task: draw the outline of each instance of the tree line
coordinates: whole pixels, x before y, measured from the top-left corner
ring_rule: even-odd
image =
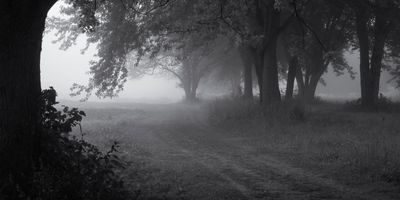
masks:
[[[112,96],[121,90],[129,72],[147,74],[158,70],[170,73],[177,77],[188,99],[195,98],[196,92],[200,79],[211,71],[225,64],[224,58],[229,58],[229,51],[238,51],[242,57],[244,92],[245,98],[253,98],[252,83],[256,78],[262,105],[268,105],[282,99],[279,87],[280,73],[283,72],[286,84],[285,99],[292,99],[294,86],[298,86],[298,96],[307,101],[312,100],[321,77],[330,67],[339,75],[346,71],[354,78],[354,73],[344,57],[344,53],[349,50],[357,50],[360,54],[361,103],[365,107],[376,107],[379,95],[379,79],[382,68],[391,68],[393,76],[398,74],[397,63],[398,2],[393,0],[377,1],[358,0],[349,2],[328,0],[319,1],[313,0],[250,1],[246,0],[234,1],[227,0],[213,1],[165,1],[150,2],[138,1],[87,1],[83,2],[73,1],[70,7],[65,7],[62,12],[69,18],[53,18],[49,20],[49,27],[56,30],[63,47],[68,47],[73,44],[79,34],[85,33],[88,37],[88,43],[96,44],[99,51],[97,60],[93,61],[90,72],[94,75],[88,86],[76,85],[77,93],[84,91],[88,94],[95,90],[98,97]],[[256,72],[254,79],[252,71]]]

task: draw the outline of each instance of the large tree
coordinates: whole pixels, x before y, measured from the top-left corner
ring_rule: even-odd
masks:
[[[382,62],[385,55],[385,47],[387,47],[388,37],[392,31],[396,29],[399,25],[398,18],[398,14],[400,10],[400,2],[397,0],[383,0],[379,1],[359,0],[348,2],[346,2],[353,10],[355,14],[355,27],[357,39],[354,45],[359,49],[360,55],[360,74],[361,96],[361,102],[364,107],[373,108],[377,106],[379,96],[380,78],[382,67]]]
[[[0,64],[1,68],[0,79],[0,187],[0,193],[6,192],[2,190],[8,185],[12,187],[18,185],[24,193],[29,194],[31,189],[33,166],[35,158],[39,152],[38,148],[40,140],[40,97],[41,93],[40,74],[40,58],[42,38],[47,12],[57,0],[43,0],[39,1],[27,0],[22,1],[4,0],[0,2],[0,25],[3,29],[0,33]]]
[[[213,40],[216,35],[217,20],[214,1],[171,1],[165,0],[148,2],[150,1],[99,1],[97,7],[94,11],[93,15],[95,23],[84,21],[83,23],[78,14],[71,8],[66,8],[62,11],[70,18],[54,18],[49,21],[49,27],[56,28],[59,36],[59,41],[63,41],[61,47],[68,47],[75,42],[82,29],[77,27],[84,27],[90,31],[84,31],[89,38],[88,43],[93,43],[97,45],[98,50],[97,59],[92,62],[90,72],[93,76],[90,80],[88,85],[84,86],[80,85],[75,85],[76,93],[85,92],[90,95],[94,90],[98,97],[102,97],[115,96],[122,90],[128,74],[127,65],[127,55],[129,55],[134,51],[138,62],[144,57],[153,56],[166,49],[175,48],[179,45],[179,39],[184,38],[193,34],[198,34],[204,36],[201,41],[205,43],[209,40]],[[91,32],[92,25],[87,28],[87,24],[94,25],[95,31]]]

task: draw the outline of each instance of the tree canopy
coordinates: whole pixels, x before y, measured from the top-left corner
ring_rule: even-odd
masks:
[[[230,42],[223,45],[227,48],[238,48],[247,49],[251,58],[250,68],[254,67],[257,77],[261,100],[265,99],[265,104],[280,100],[281,93],[279,87],[280,72],[288,73],[286,94],[296,85],[291,81],[296,79],[300,95],[308,99],[314,98],[317,83],[324,83],[321,78],[330,65],[338,76],[347,71],[351,77],[356,76],[344,57],[345,51],[358,48],[363,56],[366,37],[372,41],[372,46],[368,52],[372,53],[370,59],[371,64],[369,76],[365,76],[365,59],[361,56],[360,73],[362,81],[373,82],[380,73],[380,66],[384,64],[382,51],[386,48],[391,50],[390,57],[396,57],[397,51],[397,11],[399,6],[397,1],[366,1],[361,0],[349,2],[326,0],[321,1],[311,0],[257,0],[247,1],[243,0],[195,1],[178,0],[174,1],[165,0],[155,1],[126,1],[122,0],[106,1],[92,0],[94,1],[67,1],[61,12],[66,16],[48,19],[48,28],[57,30],[58,41],[62,43],[60,48],[65,49],[74,44],[78,36],[83,33],[88,37],[88,44],[96,44],[98,50],[97,57],[91,64],[90,72],[92,76],[87,86],[74,85],[75,95],[84,92],[91,94],[93,90],[98,97],[114,96],[122,90],[128,76],[129,69],[137,69],[135,73],[147,71],[133,66],[138,66],[142,59],[152,60],[153,68],[157,66],[176,75],[176,67],[184,62],[182,52],[187,53],[190,45],[192,57],[198,58],[211,56],[212,49],[208,49],[208,56],[196,54],[219,38],[224,37]],[[398,68],[392,68],[392,74],[397,76]],[[182,67],[180,70],[181,75],[176,76],[182,83]],[[361,31],[363,22],[367,31]],[[369,95],[377,96],[376,90]],[[384,45],[378,48],[380,40]],[[167,54],[168,58],[169,62],[164,59]],[[165,67],[172,64],[177,66]]]

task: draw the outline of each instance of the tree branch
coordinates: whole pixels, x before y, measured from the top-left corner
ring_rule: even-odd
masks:
[[[315,38],[322,48],[324,52],[327,52],[327,49],[323,43],[320,39],[317,33],[313,30],[311,26],[308,25],[305,21],[300,15],[298,12],[297,8],[297,4],[296,1],[298,0],[292,0],[292,2],[296,18],[312,33]]]

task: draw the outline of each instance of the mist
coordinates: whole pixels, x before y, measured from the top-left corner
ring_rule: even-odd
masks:
[[[373,1],[369,0],[229,0],[214,1],[160,0],[155,1],[141,0],[57,0],[25,1],[5,0],[0,3],[0,70],[0,199],[33,200],[145,200],[149,199],[250,200],[256,199],[289,200],[305,199],[348,200],[370,199],[395,200],[400,198],[400,0]]]
[[[42,67],[41,71],[42,87],[45,88],[52,86],[56,89],[60,99],[64,101],[79,101],[83,97],[72,97],[70,89],[73,83],[86,84],[91,76],[88,74],[91,60],[95,59],[96,49],[95,45],[91,45],[89,49],[83,54],[81,50],[85,48],[87,38],[81,35],[76,43],[67,50],[60,50],[60,44],[53,42],[57,39],[54,35],[54,31],[44,35],[43,39],[42,54]],[[120,102],[153,103],[172,103],[180,101],[184,98],[184,93],[178,86],[178,79],[165,75],[146,75],[140,78],[130,78],[125,85],[123,90],[117,97],[109,98],[99,98],[94,95],[88,101],[101,102]],[[329,66],[328,72],[321,76],[326,84],[318,84],[316,95],[322,98],[330,100],[352,100],[360,98],[359,61],[359,56],[357,51],[352,52],[347,52],[345,57],[352,69],[356,74],[353,80],[345,71],[343,75],[337,76]],[[399,99],[399,92],[393,81],[389,82],[393,77],[386,71],[382,71],[382,75],[380,92],[384,95],[394,99]],[[60,7],[64,5],[61,1],[50,9],[48,16],[60,16]],[[212,91],[210,91],[213,97],[223,96],[228,94],[230,89],[224,89],[221,94],[216,94]],[[207,88],[201,88],[201,92],[205,97],[209,97]],[[280,85],[281,89],[284,89],[285,85]]]

